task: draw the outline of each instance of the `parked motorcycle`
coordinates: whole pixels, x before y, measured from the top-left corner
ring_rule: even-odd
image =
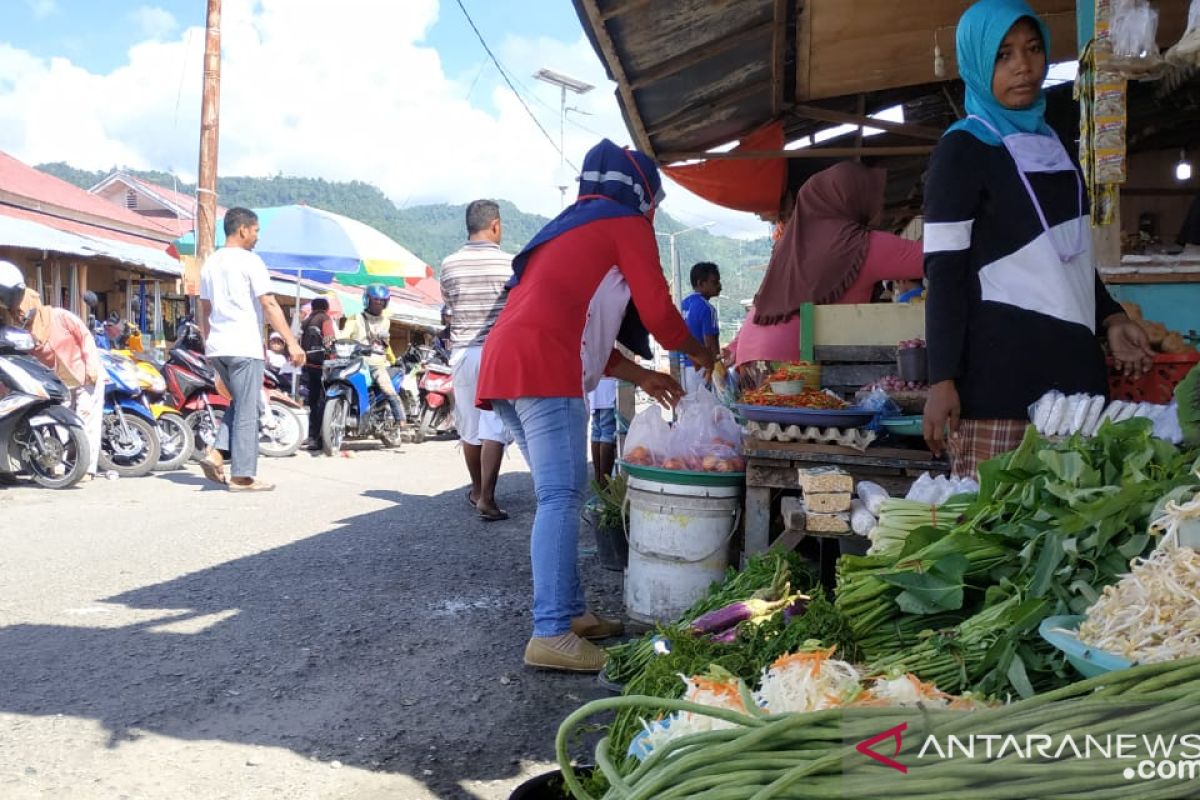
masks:
[[[420,414],[414,439],[418,444],[431,437],[452,431],[454,427],[454,403],[452,370],[449,364],[449,357],[440,346],[428,349],[419,383]]]
[[[193,441],[192,459],[201,459],[215,441],[220,424],[230,404],[230,397],[220,381],[215,369],[203,354],[203,342],[194,323],[183,321],[175,344],[169,351],[163,370],[170,402],[179,410],[192,433]],[[259,453],[266,457],[286,457],[295,453],[304,439],[304,425],[298,414],[301,405],[278,389],[278,377],[269,370],[264,370],[264,389],[260,397],[259,418]]]
[[[37,484],[47,488],[60,489],[75,485],[86,473],[90,459],[90,450],[82,422],[76,413],[65,406],[68,395],[65,385],[48,368],[26,354],[34,348],[32,336],[21,328],[0,327],[0,476],[10,480],[18,469],[27,472]]]
[[[346,439],[363,439],[377,437],[387,447],[395,447],[401,443],[401,426],[394,420],[387,396],[376,387],[365,357],[379,351],[352,340],[338,340],[333,345],[334,357],[326,360],[323,364],[326,399],[322,425],[322,450],[328,457],[338,453]],[[402,369],[392,369],[389,374],[397,393],[401,392],[404,373]]]
[[[281,389],[279,373],[269,367],[264,370],[264,386],[260,402],[259,453],[268,457],[285,457],[294,454],[299,448],[307,431],[302,416],[303,406]]]
[[[138,371],[131,360],[101,350],[100,356],[106,372],[105,398],[99,464],[104,470],[111,470],[124,477],[139,477],[150,473],[158,462],[161,452],[161,443],[153,413],[141,388]]]
[[[194,448],[192,430],[182,415],[177,412],[174,406],[168,403],[166,382],[159,366],[143,358],[137,358],[131,351],[113,351],[114,355],[130,358],[138,374],[139,385],[145,395],[154,418],[156,428],[160,441],[160,457],[153,471],[171,471],[179,468],[192,457]]]

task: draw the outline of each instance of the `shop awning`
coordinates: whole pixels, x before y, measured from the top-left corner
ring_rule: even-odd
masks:
[[[0,246],[34,250],[42,250],[85,258],[103,258],[119,262],[134,270],[175,278],[183,277],[183,265],[165,252],[150,248],[82,234],[63,231],[37,222],[6,215],[0,210]]]

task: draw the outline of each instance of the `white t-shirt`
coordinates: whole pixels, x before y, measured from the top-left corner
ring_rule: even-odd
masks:
[[[211,357],[240,357],[263,360],[263,312],[259,297],[272,293],[267,267],[259,256],[245,249],[227,246],[216,251],[206,260],[201,273],[200,298],[210,302],[212,306],[209,322],[209,333],[206,343],[206,354]]]

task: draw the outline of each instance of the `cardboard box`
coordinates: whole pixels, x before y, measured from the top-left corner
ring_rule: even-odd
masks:
[[[806,511],[816,513],[830,513],[847,512],[851,510],[851,496],[847,493],[805,493],[804,498],[804,506]]]
[[[805,495],[812,494],[830,494],[834,493],[851,495],[854,488],[853,480],[849,474],[837,467],[821,467],[817,468],[802,468],[798,470],[798,478],[801,488]]]

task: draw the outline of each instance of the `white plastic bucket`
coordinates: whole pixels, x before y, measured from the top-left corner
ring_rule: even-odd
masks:
[[[629,555],[625,576],[624,597],[629,618],[646,623],[673,621],[705,594],[711,583],[722,580],[728,565],[728,545],[741,517],[741,486],[723,487],[681,485],[630,477],[627,491]]]

